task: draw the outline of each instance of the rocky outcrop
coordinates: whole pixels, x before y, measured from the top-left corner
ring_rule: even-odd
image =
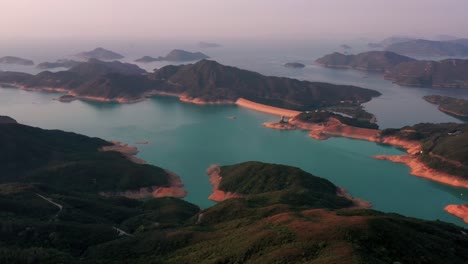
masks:
[[[444,208],[444,210],[451,214],[452,214],[460,218],[466,223],[468,223],[468,204],[465,204],[461,205],[449,205]]]

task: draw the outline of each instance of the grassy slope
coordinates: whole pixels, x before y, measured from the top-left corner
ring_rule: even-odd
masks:
[[[73,133],[56,130],[47,130],[16,124],[5,124],[0,126],[0,144],[2,148],[0,155],[1,172],[0,177],[0,183],[15,181],[30,182],[41,182],[67,190],[84,191],[119,191],[155,185],[162,186],[169,186],[169,176],[163,169],[149,165],[141,165],[130,162],[122,154],[115,152],[102,152],[97,150],[101,147],[111,143],[97,138],[91,138]]]

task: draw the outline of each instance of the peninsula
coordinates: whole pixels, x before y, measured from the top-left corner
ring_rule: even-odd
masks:
[[[468,100],[459,98],[455,98],[446,96],[434,95],[430,95],[428,96],[424,96],[423,99],[430,103],[438,105],[439,110],[446,113],[459,117],[468,117]]]
[[[108,50],[101,47],[98,47],[93,50],[89,51],[82,52],[75,55],[77,57],[84,60],[94,59],[103,60],[117,60],[122,59],[125,57],[124,56],[113,51]]]
[[[368,101],[381,94],[376,91],[348,85],[337,85],[325,83],[303,81],[287,78],[267,76],[233,67],[222,65],[214,61],[202,60],[194,64],[181,65],[177,66],[169,65],[149,73],[135,65],[116,61],[106,62],[93,59],[87,62],[83,62],[68,70],[53,73],[47,71],[34,75],[11,72],[0,73],[0,83],[28,90],[53,90],[66,93],[79,99],[122,102],[121,103],[137,102],[154,95],[167,95],[176,96],[185,102],[189,102],[202,104],[225,103],[233,104],[241,98],[259,104],[297,111],[303,111],[323,106],[341,105],[345,103],[357,105]]]
[[[406,149],[409,155],[395,156],[378,155],[374,158],[385,160],[390,160],[395,162],[404,163],[411,168],[411,174],[453,186],[468,188],[468,148],[466,144],[468,140],[468,124],[445,123],[439,124],[423,123],[398,129],[376,130],[377,126],[371,122],[364,119],[358,119],[354,117],[346,117],[322,110],[302,113],[294,117],[278,122],[265,123],[264,126],[275,129],[288,130],[300,129],[310,131],[309,136],[319,140],[324,140],[334,136],[345,137],[387,144]]]
[[[21,65],[25,66],[34,65],[34,62],[31,60],[21,58],[12,56],[5,56],[0,58],[0,63],[5,64],[12,64]]]

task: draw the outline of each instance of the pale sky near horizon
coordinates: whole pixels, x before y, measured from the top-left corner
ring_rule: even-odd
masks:
[[[61,38],[78,39],[96,38],[183,39],[265,39],[290,38],[305,39],[323,36],[330,37],[386,37],[392,35],[430,36],[445,34],[468,38],[468,0],[166,0],[162,1],[158,0],[0,0],[0,34],[5,41],[32,39],[52,40]]]

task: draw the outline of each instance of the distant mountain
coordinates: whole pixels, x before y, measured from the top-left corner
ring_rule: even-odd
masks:
[[[354,55],[347,55],[336,52],[325,56],[316,60],[316,63],[326,67],[337,68],[348,68],[366,71],[385,72],[391,69],[402,62],[406,62],[415,61],[415,59],[397,54],[392,52],[384,51],[370,51]]]
[[[109,60],[118,60],[124,58],[122,55],[112,51],[99,47],[91,51],[83,52],[82,52],[75,55],[77,57],[86,60],[90,59]]]
[[[289,68],[304,68],[305,66],[304,64],[296,62],[287,62],[289,63],[285,63],[284,66],[284,67]]]
[[[468,60],[458,59],[447,59],[439,61],[415,61],[402,63],[397,65],[385,74],[385,78],[393,81],[398,84],[407,86],[426,87],[453,88],[468,88]]]
[[[0,63],[7,64],[14,64],[27,66],[32,65],[34,65],[34,62],[31,60],[21,58],[12,56],[5,56],[0,58]]]
[[[391,45],[399,43],[411,41],[416,39],[415,38],[403,36],[392,36],[394,37],[390,37],[383,40],[379,43],[381,46],[385,48]]]
[[[55,62],[43,62],[37,65],[36,68],[41,69],[64,68],[72,68],[82,62],[80,62],[73,60],[64,59],[60,59]]]
[[[460,117],[468,117],[468,100],[464,99],[445,96],[435,95],[427,95],[429,96],[424,96],[423,99],[433,104],[439,105],[439,110],[440,110],[449,114],[454,115]]]
[[[191,52],[183,50],[178,49],[174,49],[165,56],[163,57],[159,57],[158,60],[163,61],[172,61],[176,62],[187,61],[192,61],[206,59],[210,57],[200,52]]]
[[[439,56],[468,56],[468,46],[461,40],[459,44],[456,40],[452,41],[435,41],[420,39],[403,42],[400,42],[392,44],[386,47],[386,50],[405,55],[412,56],[420,56],[424,57]]]
[[[455,36],[450,35],[443,34],[439,35],[436,35],[434,39],[438,41],[447,41],[456,40],[460,38]]]
[[[202,41],[198,43],[198,46],[201,48],[213,48],[222,47],[222,45],[216,43],[204,42]]]

